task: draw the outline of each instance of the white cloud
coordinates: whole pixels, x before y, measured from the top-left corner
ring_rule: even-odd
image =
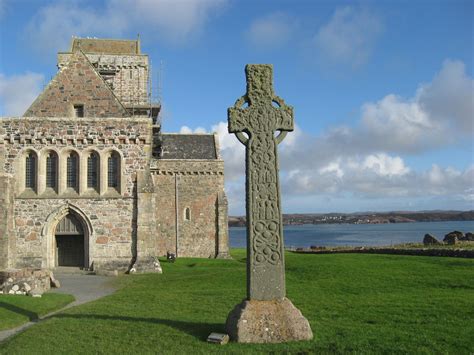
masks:
[[[465,131],[472,132],[474,119],[474,81],[466,74],[464,62],[454,60],[446,60],[443,64],[441,71],[435,77],[432,82],[421,86],[417,92],[416,99],[419,106],[436,122],[442,122],[447,126],[461,132]]]
[[[467,209],[472,201],[474,178],[474,165],[462,170],[435,165],[423,172],[407,165],[403,155],[419,155],[434,149],[452,146],[460,141],[473,142],[472,120],[473,80],[465,74],[463,63],[455,61],[446,61],[430,83],[421,85],[412,98],[407,99],[391,94],[378,101],[362,105],[360,119],[354,127],[333,127],[317,137],[305,133],[297,126],[279,146],[280,167],[282,190],[286,197],[297,196],[306,202],[311,197],[316,200],[324,197],[328,199],[379,199],[395,207],[394,199],[404,198],[408,202],[418,198],[424,201],[424,208],[430,207],[428,199],[439,198],[438,203],[448,200]],[[227,122],[220,122],[211,129],[218,133],[226,170],[226,186],[233,213],[240,213],[244,198],[244,169],[245,155],[244,146],[232,135],[227,133]],[[445,84],[451,88],[456,88],[455,98],[449,90],[441,90]],[[438,109],[437,102],[442,102],[443,106]]]
[[[41,74],[28,72],[21,75],[15,75],[7,77],[0,73],[0,116],[18,116],[22,115],[35,99],[41,91],[44,80],[44,76]]]
[[[361,66],[367,62],[371,54],[376,42],[383,30],[383,26],[381,18],[376,14],[364,8],[356,8],[349,6],[337,8],[329,22],[320,28],[313,40],[315,45],[319,52],[319,56],[329,62],[348,63],[355,67]]]
[[[256,47],[265,49],[274,48],[281,46],[288,42],[295,30],[297,25],[296,21],[288,15],[282,12],[275,12],[259,18],[253,21],[245,35],[249,42]]]
[[[135,25],[145,31],[152,31],[162,39],[175,43],[182,43],[193,37],[198,35],[211,15],[225,4],[227,0],[180,0],[176,1],[168,0],[105,0],[104,6],[95,7],[85,6],[77,0],[68,1],[62,0],[43,6],[34,16],[27,26],[26,34],[30,42],[38,48],[43,53],[54,53],[58,50],[66,50],[72,36],[120,36]]]
[[[367,156],[362,164],[362,167],[373,171],[377,174],[381,176],[391,176],[404,175],[408,173],[410,169],[406,167],[402,158],[398,157],[393,157],[386,155],[388,154],[381,153],[372,155]]]
[[[342,178],[344,176],[344,172],[341,168],[340,163],[340,159],[337,159],[337,160],[330,163],[325,166],[324,166],[318,170],[319,174],[323,175],[324,174],[336,174],[334,175],[338,178]]]
[[[430,83],[420,85],[413,97],[406,99],[393,94],[388,95],[375,102],[369,102],[362,105],[360,119],[353,127],[343,126],[333,127],[329,129],[316,139],[302,136],[298,141],[305,140],[306,150],[310,149],[310,154],[321,160],[329,159],[326,152],[330,152],[329,157],[352,154],[368,154],[384,152],[392,154],[418,154],[435,149],[461,143],[463,140],[470,141],[474,140],[474,111],[473,107],[474,97],[474,81],[464,72],[464,63],[457,61],[445,61],[441,69]],[[297,164],[299,152],[292,150],[293,159]]]
[[[148,25],[157,30],[169,39],[176,41],[182,41],[187,39],[202,28],[204,24],[215,11],[225,4],[226,0],[109,0],[108,11],[114,14],[123,13],[127,16],[123,20],[131,19],[134,23]]]
[[[193,129],[187,126],[182,126],[179,132],[179,133],[183,134],[202,133],[207,133],[206,129],[202,127],[197,127],[197,128],[193,130]]]
[[[474,179],[474,167],[472,166],[463,171],[456,170],[450,167],[444,168],[434,165],[430,170],[420,172],[411,171],[405,164],[402,158],[384,155],[383,158],[370,155],[365,157],[338,159],[322,168],[315,166],[292,171],[282,179],[282,190],[289,195],[315,196],[328,195],[333,197],[348,194],[362,198],[417,197],[440,196],[452,197],[456,196],[460,199],[465,199],[471,192]]]

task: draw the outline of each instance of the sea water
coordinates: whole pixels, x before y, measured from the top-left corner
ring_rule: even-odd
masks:
[[[284,226],[284,235],[285,247],[335,246],[388,246],[396,244],[414,242],[422,242],[424,235],[429,233],[442,240],[447,233],[456,230],[464,232],[474,232],[474,221],[449,221],[445,222],[424,222],[402,223],[378,224],[329,224]],[[246,247],[246,227],[229,227],[230,243],[231,247],[238,248],[242,248]]]

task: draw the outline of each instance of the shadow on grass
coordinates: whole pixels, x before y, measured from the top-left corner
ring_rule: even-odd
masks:
[[[189,322],[165,319],[121,316],[98,315],[94,314],[58,314],[50,317],[51,318],[69,318],[74,319],[95,320],[116,321],[139,322],[146,322],[154,324],[159,324],[168,326],[184,332],[202,341],[206,341],[206,340],[210,333],[214,332],[225,333],[224,324],[218,323],[205,323]]]
[[[22,315],[26,317],[31,321],[35,321],[39,318],[37,313],[33,312],[27,310],[8,303],[2,302],[0,300],[0,308],[3,308],[9,311]]]

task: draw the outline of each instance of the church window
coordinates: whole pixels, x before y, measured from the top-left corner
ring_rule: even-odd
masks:
[[[35,189],[36,187],[36,156],[31,151],[26,157],[26,159],[25,164],[26,162],[25,171],[25,187],[28,188]]]
[[[120,160],[119,156],[116,152],[112,152],[112,153],[108,159],[108,187],[114,188],[118,188],[119,184],[120,168],[119,163],[120,165]]]
[[[84,105],[74,105],[74,111],[75,117],[84,117]]]
[[[87,162],[87,187],[90,188],[98,188],[99,174],[99,159],[97,153],[93,152],[89,155]]]
[[[57,158],[55,154],[51,152],[47,155],[46,162],[46,187],[52,188],[56,188],[57,182]]]
[[[66,180],[67,184],[67,187],[70,188],[77,189],[78,185],[78,166],[79,160],[77,154],[73,153],[71,153],[67,158],[67,168],[66,166],[67,174]]]
[[[185,207],[184,214],[184,218],[186,221],[190,221],[191,219],[191,214],[190,209],[188,206],[186,209]]]

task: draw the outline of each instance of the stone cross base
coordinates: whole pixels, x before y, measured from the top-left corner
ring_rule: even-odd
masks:
[[[243,343],[278,343],[292,341],[310,340],[314,337],[308,321],[296,307],[292,303],[287,297],[279,300],[260,301],[256,300],[244,300],[239,304],[229,313],[226,324],[226,331],[229,335],[232,341]]]

